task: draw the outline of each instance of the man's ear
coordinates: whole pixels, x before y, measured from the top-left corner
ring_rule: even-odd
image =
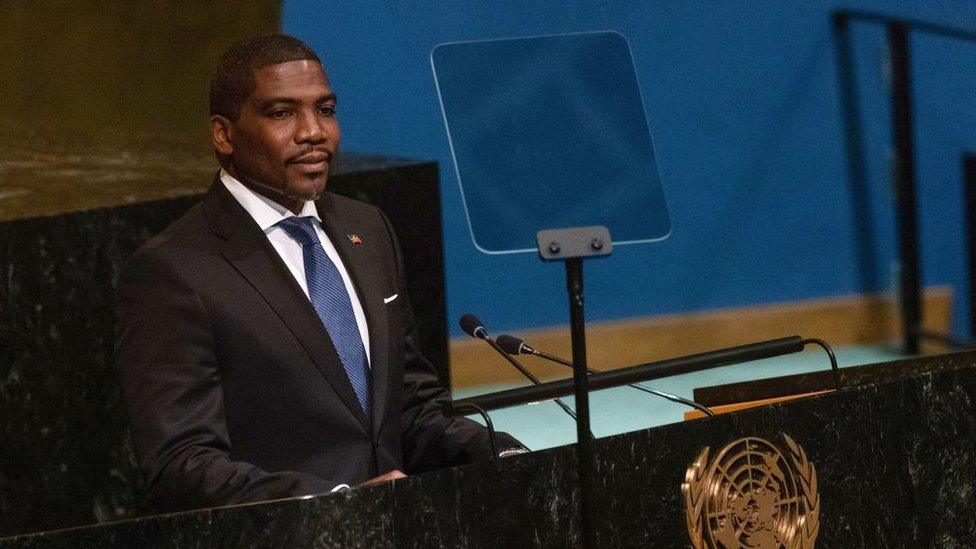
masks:
[[[220,115],[211,115],[210,122],[211,138],[215,150],[219,155],[228,156],[233,153],[232,136],[232,122],[227,118]]]

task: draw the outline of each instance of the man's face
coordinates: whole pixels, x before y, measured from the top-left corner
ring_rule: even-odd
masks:
[[[296,213],[306,200],[315,200],[324,192],[329,172],[337,154],[340,132],[335,110],[336,99],[321,65],[311,60],[299,60],[264,67],[254,72],[254,90],[242,106],[238,120],[231,121],[221,116],[211,117],[212,138],[218,153],[225,157],[224,166],[230,174],[252,189],[280,203]]]

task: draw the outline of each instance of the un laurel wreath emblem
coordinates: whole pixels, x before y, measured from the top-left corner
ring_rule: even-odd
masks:
[[[801,447],[784,433],[782,437],[786,445],[786,453],[765,439],[749,437],[733,441],[724,447],[709,461],[710,447],[703,448],[687,471],[681,488],[684,498],[687,526],[694,549],[738,549],[743,548],[780,549],[813,549],[819,529],[820,500],[818,491],[816,470]]]

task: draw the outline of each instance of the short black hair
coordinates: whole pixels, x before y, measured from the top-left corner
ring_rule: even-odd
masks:
[[[281,34],[271,34],[246,39],[230,47],[219,59],[210,85],[210,114],[224,116],[231,120],[237,120],[244,102],[254,90],[254,72],[264,67],[290,61],[311,60],[321,64],[319,57],[306,43],[292,36]]]

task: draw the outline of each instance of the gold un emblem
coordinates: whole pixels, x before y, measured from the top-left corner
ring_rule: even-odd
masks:
[[[781,434],[788,451],[782,452],[773,444],[761,438],[749,437],[733,441],[720,450],[713,460],[709,461],[710,447],[703,448],[687,471],[681,488],[684,498],[687,526],[694,549],[736,549],[743,548],[780,549],[813,549],[819,529],[820,501],[818,491],[816,470],[803,449],[785,434]]]

